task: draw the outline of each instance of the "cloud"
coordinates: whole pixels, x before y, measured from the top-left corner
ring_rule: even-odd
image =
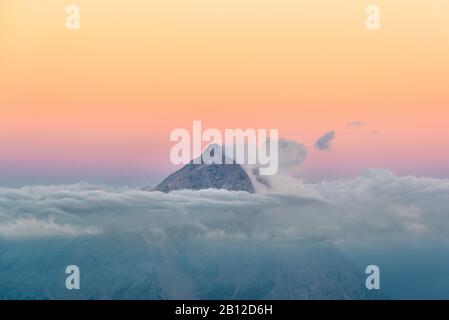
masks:
[[[302,143],[297,142],[293,140],[289,140],[284,138],[277,139],[278,147],[278,169],[282,171],[283,170],[289,170],[298,166],[302,164],[306,159],[308,155],[308,151],[306,146]],[[265,143],[269,145],[270,139],[267,139]],[[259,164],[254,166],[248,166],[251,167],[259,167]],[[247,152],[247,150],[244,151]]]
[[[289,169],[293,168],[303,163],[307,157],[308,152],[306,146],[303,144],[295,141],[284,139],[278,139],[279,153],[279,170]]]
[[[279,168],[277,174],[263,176],[259,175],[258,165],[245,165],[243,166],[257,192],[261,193],[270,192],[289,194],[294,194],[319,199],[320,197],[316,191],[306,187],[302,181],[289,175],[294,169],[302,164],[307,158],[308,152],[307,148],[303,143],[299,143],[295,141],[282,138],[278,140],[279,151],[278,162]]]
[[[423,211],[419,208],[413,205],[393,205],[387,209],[391,211],[392,215],[395,216],[398,221],[403,224],[406,229],[411,232],[416,233],[422,233],[426,232],[427,228],[422,222]]]
[[[429,239],[449,240],[449,226],[447,222],[449,209],[449,180],[412,177],[398,177],[386,170],[371,170],[353,179],[329,181],[312,184],[297,182],[296,188],[284,193],[260,193],[234,192],[223,190],[178,191],[167,194],[127,188],[109,188],[84,184],[65,186],[39,186],[16,189],[0,188],[0,236],[6,239],[64,237],[99,237],[109,234],[137,234],[153,241],[170,241],[179,237],[185,241],[189,239],[267,239],[275,240],[322,239],[342,244],[378,243],[421,241]],[[283,183],[289,185],[291,181]]]
[[[335,137],[335,131],[331,131],[326,133],[325,134],[316,140],[315,147],[316,149],[322,151],[326,150],[330,150],[331,143]]]
[[[35,218],[20,218],[0,224],[0,238],[31,238],[53,236],[70,236],[93,235],[97,235],[102,232],[97,227],[84,227],[74,226],[67,224],[58,224],[53,221],[39,220]]]
[[[347,123],[347,128],[352,129],[356,129],[362,127],[366,125],[363,121],[357,120],[353,121]]]

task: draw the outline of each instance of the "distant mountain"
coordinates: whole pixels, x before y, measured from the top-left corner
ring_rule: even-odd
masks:
[[[326,243],[293,241],[283,242],[268,240],[229,239],[225,241],[210,239],[206,241],[186,237],[189,231],[180,229],[163,241],[151,241],[145,236],[127,233],[104,234],[79,240],[64,237],[57,241],[42,240],[36,241],[0,241],[0,299],[186,299],[190,300],[203,299],[261,300],[282,299],[387,299],[382,290],[375,292],[366,290],[364,268],[357,268],[336,248]],[[67,276],[61,266],[74,261],[81,267],[81,290],[67,290],[64,285]]]
[[[167,192],[186,189],[194,190],[207,189],[211,188],[216,189],[223,189],[237,191],[246,191],[254,194],[255,189],[249,177],[243,168],[232,160],[232,164],[225,164],[226,159],[223,151],[222,164],[206,164],[201,160],[201,164],[194,164],[193,161],[183,167],[166,178],[152,190],[156,191]],[[210,146],[203,152],[202,159],[204,154],[209,153],[213,158],[216,146]],[[151,190],[149,187],[144,190]]]

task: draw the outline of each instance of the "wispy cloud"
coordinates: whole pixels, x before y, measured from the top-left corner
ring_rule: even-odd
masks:
[[[102,233],[98,228],[91,226],[81,226],[66,224],[59,224],[52,220],[38,219],[32,217],[30,218],[20,218],[5,222],[0,224],[0,238],[8,238],[12,239],[23,238],[30,238],[54,236],[69,236],[71,237],[87,235],[97,235]]]
[[[347,123],[347,128],[351,129],[355,129],[365,126],[366,124],[365,122],[358,120],[353,120],[355,121],[351,121]]]

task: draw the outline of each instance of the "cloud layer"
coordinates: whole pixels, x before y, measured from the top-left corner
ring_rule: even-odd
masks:
[[[162,241],[176,234],[181,234],[185,237],[203,238],[294,239],[324,239],[337,243],[378,242],[388,240],[420,242],[425,239],[435,239],[446,242],[449,237],[449,199],[449,180],[410,177],[398,177],[386,170],[372,170],[354,179],[323,182],[316,184],[298,183],[303,187],[289,193],[265,193],[253,194],[220,190],[180,191],[167,194],[124,188],[109,188],[82,183],[68,186],[39,186],[16,189],[0,188],[0,238],[11,240],[20,238],[96,236],[114,232],[143,234],[153,239]]]

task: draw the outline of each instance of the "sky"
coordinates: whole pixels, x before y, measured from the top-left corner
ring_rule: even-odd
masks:
[[[387,168],[399,175],[411,175],[449,178],[449,2],[445,0],[414,1],[400,0],[392,1],[256,0],[129,0],[125,1],[89,0],[58,1],[54,0],[0,0],[0,170],[1,184],[23,184],[85,181],[131,185],[155,183],[174,169],[169,160],[170,132],[177,128],[191,128],[193,120],[201,120],[206,128],[278,128],[280,136],[303,143],[308,149],[308,156],[296,174],[310,180],[340,177],[354,177],[367,168]],[[65,6],[76,3],[81,10],[79,31],[65,28]],[[381,30],[366,30],[367,4],[379,5],[381,17]],[[314,147],[317,139],[333,131],[334,137],[323,151]]]

